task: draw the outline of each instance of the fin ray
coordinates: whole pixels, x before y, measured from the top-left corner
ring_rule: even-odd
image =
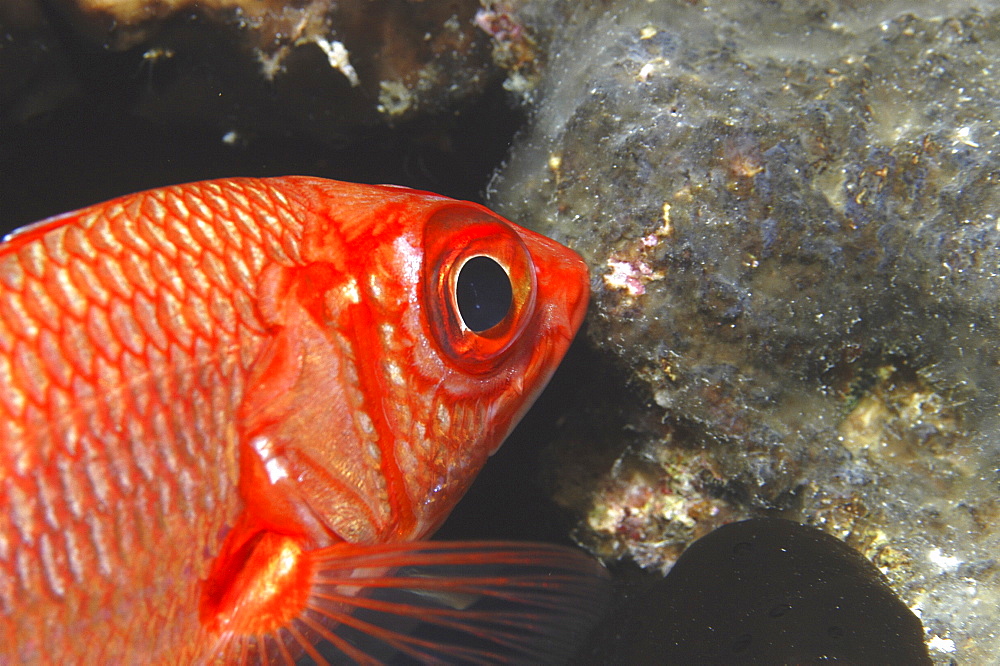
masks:
[[[392,662],[450,664],[551,663],[569,658],[581,634],[601,616],[610,586],[605,569],[581,552],[558,546],[496,542],[410,542],[372,545],[340,544],[317,550],[288,549],[288,539],[268,537],[257,542],[274,550],[275,557],[288,551],[294,554],[294,566],[307,574],[289,573],[296,580],[309,579],[300,610],[272,629],[261,623],[241,620],[230,628],[247,627],[247,632],[230,631],[218,654],[222,661],[243,664],[338,664],[346,662],[373,665]]]
[[[310,627],[337,657],[379,663],[400,655],[419,662],[488,664],[515,661],[548,661],[569,658],[575,639],[601,615],[609,586],[605,570],[593,560],[579,552],[558,546],[499,542],[410,542],[369,546],[341,544],[309,553],[315,575],[307,607],[313,616],[302,615],[297,619]]]

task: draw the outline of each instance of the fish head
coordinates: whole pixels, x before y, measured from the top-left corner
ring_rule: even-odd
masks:
[[[397,364],[402,382],[386,416],[398,426],[392,445],[410,496],[414,501],[416,531],[425,533],[437,528],[468,488],[490,454],[494,453],[544,388],[566,352],[583,319],[589,297],[588,270],[579,255],[555,241],[514,224],[483,207],[471,203],[434,200],[425,201],[425,211],[415,226],[395,243],[397,284],[406,284],[406,308],[400,307],[394,347],[406,350]],[[412,271],[416,255],[421,259],[419,273]]]
[[[516,225],[481,206],[402,188],[341,185],[333,191],[320,180],[312,192],[312,215],[303,244],[303,267],[279,279],[281,296],[262,299],[289,338],[273,356],[292,369],[263,371],[271,393],[247,418],[271,425],[263,440],[269,448],[260,456],[264,465],[281,450],[287,467],[300,457],[324,469],[322,474],[289,467],[280,476],[299,481],[298,494],[327,530],[350,542],[420,538],[437,528],[465,492],[478,472],[541,392],[564,355],[582,321],[589,296],[588,270],[578,254],[554,241]],[[289,454],[289,447],[298,448],[302,455]]]

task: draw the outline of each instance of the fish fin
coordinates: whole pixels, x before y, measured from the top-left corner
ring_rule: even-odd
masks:
[[[603,613],[610,587],[605,568],[583,553],[559,546],[496,542],[420,542],[371,545],[341,544],[302,553],[302,569],[311,573],[311,587],[301,612],[271,632],[232,637],[224,649],[226,663],[289,663],[303,653],[319,664],[445,663],[450,664],[551,663],[568,659],[584,633]]]
[[[315,573],[312,560],[302,545],[304,538],[265,530],[254,530],[242,525],[232,531],[208,578],[202,582],[199,613],[202,625],[209,634],[218,637],[212,662],[231,664],[260,664],[281,663],[291,666],[302,653],[313,655],[319,663],[325,663],[313,647],[313,642],[302,637],[294,620],[306,607]]]
[[[548,663],[569,657],[581,636],[602,614],[609,587],[605,568],[580,552],[552,545],[493,542],[428,542],[424,541],[368,546],[343,544],[309,553],[316,573],[306,611],[298,619],[325,639],[330,660],[335,663],[348,659],[360,663],[382,663],[394,660],[423,663]]]

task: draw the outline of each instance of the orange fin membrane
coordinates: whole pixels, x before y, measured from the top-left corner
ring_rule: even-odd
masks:
[[[342,544],[302,554],[314,575],[304,610],[274,633],[233,639],[225,650],[227,662],[292,664],[301,655],[300,663],[417,664],[557,663],[569,658],[584,634],[603,613],[611,586],[602,565],[580,552],[558,546],[496,542],[419,542],[373,545]]]

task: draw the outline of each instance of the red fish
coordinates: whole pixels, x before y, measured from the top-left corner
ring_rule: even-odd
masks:
[[[588,295],[587,268],[576,254],[477,205],[398,187],[357,185],[306,177],[204,181],[138,193],[40,222],[9,235],[0,249],[0,663],[290,663],[298,657],[374,663],[400,653],[422,661],[492,661],[541,658],[565,625],[582,622],[600,585],[601,569],[582,556],[553,546],[418,542],[436,530],[547,381],[580,325]],[[422,635],[410,626],[418,621],[452,637]]]

